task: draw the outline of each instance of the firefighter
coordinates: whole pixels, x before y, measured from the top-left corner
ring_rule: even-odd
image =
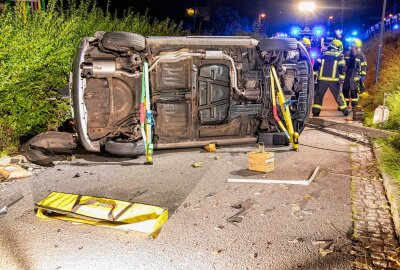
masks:
[[[310,39],[306,37],[304,37],[300,40],[300,44],[301,43],[304,45],[308,52],[310,52],[312,44]]]
[[[355,39],[352,43],[349,51],[345,54],[345,58],[347,70],[346,71],[346,75],[343,87],[343,94],[349,107],[350,99],[351,97],[351,105],[353,109],[358,105],[358,94],[365,91],[364,83],[366,76],[367,65],[366,56],[362,52],[362,41],[359,39]]]
[[[321,111],[323,99],[326,92],[329,88],[338,103],[340,111],[347,117],[351,112],[346,103],[342,92],[341,87],[345,78],[346,70],[346,64],[343,53],[343,44],[339,39],[334,39],[329,45],[327,51],[323,52],[316,60],[313,69],[318,78],[318,82],[316,86],[316,91],[314,99],[314,104],[312,110],[313,116],[318,117]]]

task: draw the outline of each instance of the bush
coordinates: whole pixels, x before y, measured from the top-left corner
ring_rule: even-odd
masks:
[[[368,69],[366,85],[367,87],[367,93],[360,95],[360,103],[368,113],[366,120],[366,125],[372,125],[373,111],[380,105],[382,105],[384,93],[388,93],[392,95],[387,98],[387,105],[390,110],[389,123],[378,127],[400,132],[400,65],[398,64],[400,61],[400,34],[396,32],[397,33],[387,33],[384,38],[383,56],[382,60],[380,78],[379,83],[375,85],[375,70],[377,51],[378,39],[376,38],[371,40],[366,43],[364,48],[368,62]]]
[[[68,104],[63,101],[50,101],[49,97],[58,89],[66,86],[73,54],[83,36],[92,36],[94,32],[101,30],[108,31],[129,31],[139,33],[143,35],[176,35],[181,33],[181,26],[174,23],[168,19],[161,21],[150,19],[147,14],[137,14],[130,10],[125,12],[122,18],[118,18],[116,14],[103,11],[91,1],[83,1],[78,4],[72,2],[67,6],[62,6],[62,1],[53,0],[48,3],[47,10],[37,12],[32,15],[26,8],[25,2],[20,2],[12,9],[7,7],[0,15],[0,136],[0,155],[16,151],[21,141],[40,132],[54,128],[69,115]]]

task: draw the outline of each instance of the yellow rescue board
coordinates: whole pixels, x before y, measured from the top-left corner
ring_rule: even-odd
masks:
[[[104,198],[56,192],[52,192],[45,198],[35,205],[37,211],[36,215],[41,218],[49,218],[101,226],[115,227],[120,229],[137,231],[151,234],[159,230],[168,219],[168,209],[149,205]]]

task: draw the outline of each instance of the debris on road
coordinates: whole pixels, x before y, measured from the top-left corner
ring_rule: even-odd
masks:
[[[162,226],[168,219],[168,209],[156,206],[136,203],[132,203],[124,201],[97,197],[63,193],[53,192],[35,205],[37,211],[36,215],[41,218],[47,219],[48,218],[87,224],[111,227],[130,231],[130,230],[152,234],[160,230]]]
[[[18,190],[11,192],[7,189],[1,191],[0,196],[0,215],[6,214],[9,208],[19,201],[24,197],[20,190]]]
[[[320,167],[318,166],[314,171],[310,178],[307,180],[289,180],[281,179],[283,180],[273,179],[228,179],[228,183],[247,183],[266,184],[277,184],[298,185],[303,185],[307,186],[311,184],[313,182],[317,175]]]
[[[138,190],[132,197],[132,198],[128,201],[133,202],[134,199],[141,196],[147,192],[149,190],[147,189],[146,189],[143,191]]]
[[[32,172],[29,171],[25,169],[18,165],[14,165],[10,164],[11,165],[4,165],[6,166],[0,165],[0,178],[3,178],[7,181],[15,179],[24,178],[28,177],[32,175]]]
[[[217,230],[222,230],[226,227],[224,226],[220,225],[214,228]]]
[[[266,152],[263,144],[260,144],[258,149],[249,153],[248,154],[248,169],[251,171],[264,172],[266,173],[275,171],[274,170],[274,153],[268,152]]]
[[[213,249],[213,254],[216,255],[220,254],[223,250],[224,249],[215,249],[214,251]]]
[[[202,166],[204,165],[203,162],[195,162],[197,163],[193,163],[192,166],[194,168],[204,167]]]
[[[332,242],[334,240],[317,240],[310,242],[314,245],[326,245]]]
[[[212,192],[208,193],[205,197],[205,198],[209,198],[213,197],[216,193],[215,192]]]
[[[79,178],[81,175],[78,173],[77,173],[71,178]]]
[[[293,216],[300,212],[302,210],[299,204],[295,203],[296,204],[291,204],[291,215]]]
[[[334,252],[334,245],[331,243],[328,244],[328,245],[323,248],[319,248],[319,253],[323,256],[325,256],[329,254]]]
[[[289,242],[287,243],[295,244],[301,242],[303,242],[305,240],[301,238],[296,238],[292,240],[287,241]]]
[[[203,148],[208,152],[209,152],[213,153],[216,152],[216,145],[215,143],[211,143],[207,145]]]
[[[309,194],[307,194],[304,196],[304,200],[308,201],[314,198],[313,197],[313,196]]]
[[[18,155],[14,156],[7,156],[0,158],[0,165],[6,166],[7,165],[12,165],[10,164],[18,165],[27,162],[26,158],[22,155]]]
[[[227,221],[230,223],[241,223],[243,219],[247,212],[251,209],[255,202],[250,199],[247,199],[246,201],[236,204],[232,205],[231,207],[235,209],[239,209],[239,211],[234,215],[228,218]]]

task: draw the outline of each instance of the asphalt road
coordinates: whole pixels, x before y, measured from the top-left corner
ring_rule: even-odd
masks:
[[[250,146],[221,147],[215,155],[199,149],[156,152],[154,166],[143,165],[144,158],[129,160],[91,155],[78,155],[76,161],[65,162],[29,178],[0,185],[0,190],[14,191],[20,189],[25,198],[10,208],[8,213],[0,217],[0,269],[217,269],[352,269],[352,258],[349,254],[352,223],[350,199],[350,179],[349,148],[352,141],[317,130],[308,129],[302,134],[300,151],[296,153],[285,147],[272,149],[276,154],[276,171],[267,175],[247,171],[247,153],[255,148]],[[170,218],[157,238],[152,240],[142,234],[54,220],[43,220],[36,217],[32,205],[52,191],[66,192],[128,200],[167,207],[170,212]],[[318,165],[322,171],[310,186],[243,184],[226,183],[229,178],[307,179]],[[231,223],[226,220],[237,212],[232,206],[250,199],[254,204],[246,213],[240,223]],[[195,162],[205,162],[202,168],[194,168],[190,165]],[[332,253],[322,256],[330,242]],[[81,177],[74,177],[78,172]]]

